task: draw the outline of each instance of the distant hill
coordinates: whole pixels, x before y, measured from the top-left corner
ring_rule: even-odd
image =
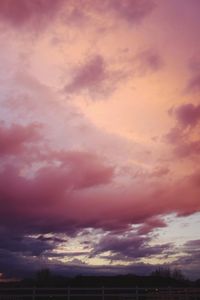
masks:
[[[154,272],[148,276],[141,276],[132,274],[112,276],[87,276],[81,275],[71,278],[54,274],[53,274],[47,269],[38,271],[32,278],[26,278],[20,281],[16,282],[4,282],[0,283],[0,286],[19,287],[25,286],[44,287],[68,287],[66,286],[75,287],[134,287],[185,287],[200,287],[200,279],[193,281],[184,278],[180,272],[174,273],[170,273],[165,270],[158,270]]]

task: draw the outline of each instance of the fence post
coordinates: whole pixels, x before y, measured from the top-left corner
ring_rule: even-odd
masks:
[[[67,300],[70,300],[70,287],[68,285],[67,294]]]
[[[105,296],[104,289],[104,285],[102,288],[102,300],[104,300]]]
[[[171,287],[168,287],[168,292],[169,300],[172,300],[172,296]]]
[[[136,286],[135,290],[136,300],[139,300],[138,287]]]
[[[33,287],[32,294],[32,300],[35,300],[35,287]]]

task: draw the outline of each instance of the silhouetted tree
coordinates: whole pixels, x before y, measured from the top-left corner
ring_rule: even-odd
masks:
[[[170,269],[168,268],[163,268],[161,267],[157,269],[151,273],[151,277],[152,276],[163,278],[170,278],[173,276],[171,276],[172,274]]]
[[[171,277],[172,275],[172,278],[180,281],[185,280],[185,277],[180,269],[175,268],[172,272]]]
[[[162,278],[170,278],[178,281],[182,281],[185,280],[185,276],[183,274],[181,270],[176,268],[172,270],[169,269],[171,268],[160,268],[156,269],[156,270],[152,272],[151,276]]]
[[[36,282],[37,282],[43,285],[43,284],[47,284],[51,279],[51,274],[50,270],[46,268],[47,269],[42,269],[36,272]]]

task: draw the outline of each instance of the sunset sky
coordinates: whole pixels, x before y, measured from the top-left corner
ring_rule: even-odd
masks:
[[[16,278],[27,276],[38,269],[47,268],[62,274],[149,274],[159,266],[182,269],[185,275],[192,279],[200,277],[200,141],[199,137],[200,125],[200,0],[0,0],[0,177],[0,278]]]

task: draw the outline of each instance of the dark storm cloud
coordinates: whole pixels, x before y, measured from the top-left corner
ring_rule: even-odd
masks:
[[[131,234],[130,234],[125,237],[120,237],[115,235],[109,234],[101,239],[97,245],[94,248],[92,255],[95,255],[103,253],[109,251],[111,252],[110,259],[113,260],[133,259],[150,256],[159,255],[167,252],[173,246],[170,244],[159,245],[151,246],[149,245],[150,239],[149,237],[143,237]]]
[[[34,257],[26,255],[21,254],[23,253],[18,252],[14,252],[2,249],[0,249],[0,261],[1,271],[4,275],[5,277],[10,278],[21,278],[32,275],[33,272],[35,272],[43,267],[44,267],[44,262],[40,259],[38,257]]]
[[[15,234],[8,232],[7,231],[4,235],[0,234],[0,238],[1,240],[0,245],[0,249],[1,249],[12,252],[16,252],[27,255],[38,256],[42,254],[44,252],[48,250],[52,250],[55,247],[56,243],[51,243],[46,241],[42,241],[37,238],[35,238],[27,236],[22,236],[24,235],[19,233],[14,235]]]
[[[140,263],[136,264],[132,264],[128,266],[109,266],[105,265],[101,266],[96,266],[92,265],[90,266],[86,264],[81,262],[80,260],[76,259],[71,262],[63,264],[53,260],[48,265],[48,262],[44,257],[42,258],[26,256],[23,256],[17,253],[7,252],[9,251],[0,250],[0,258],[1,272],[3,272],[5,278],[21,278],[29,276],[33,276],[35,272],[47,266],[53,273],[60,274],[66,276],[73,276],[82,274],[87,275],[108,275],[128,274],[132,273],[139,274],[147,274],[154,270],[155,266]]]
[[[200,259],[200,251],[199,253],[200,245],[200,240],[189,240],[181,247],[180,252],[181,253],[177,260],[174,261],[174,265],[181,267],[179,268],[184,268],[184,273],[190,278],[194,279],[199,277]]]

